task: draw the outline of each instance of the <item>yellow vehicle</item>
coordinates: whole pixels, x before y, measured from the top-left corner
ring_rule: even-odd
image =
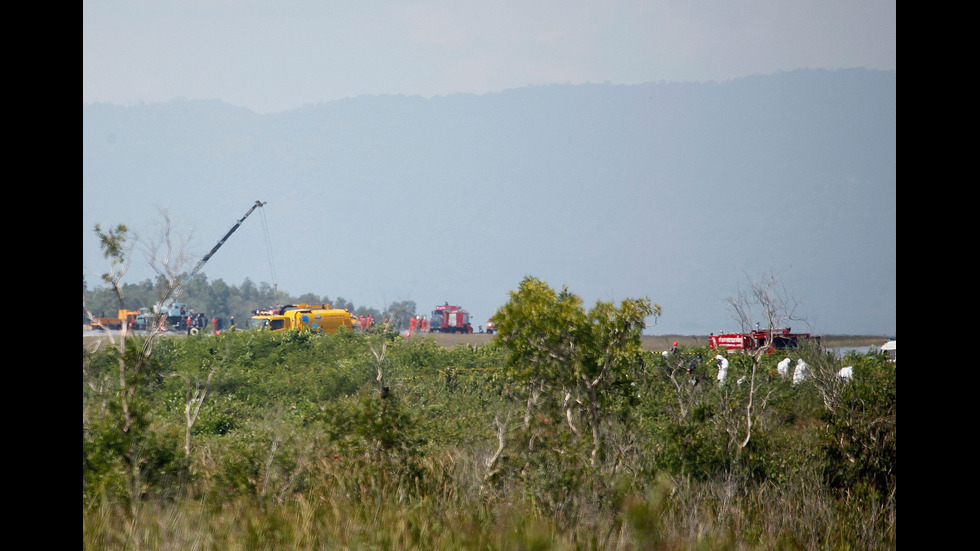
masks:
[[[107,329],[114,330],[122,329],[123,325],[129,328],[135,329],[135,323],[140,312],[136,310],[119,309],[117,313],[117,317],[95,317],[91,319],[91,325],[93,328],[100,327]]]
[[[351,330],[352,326],[350,313],[345,309],[334,309],[328,304],[317,305],[301,304],[296,304],[256,310],[251,318],[251,326],[263,331],[270,331],[274,332],[292,329],[310,328],[315,331],[333,334],[341,327]]]

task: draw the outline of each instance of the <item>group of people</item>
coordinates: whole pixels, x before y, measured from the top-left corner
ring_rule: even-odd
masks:
[[[207,321],[203,313],[194,313],[192,310],[184,319],[185,328],[189,334],[193,328],[200,330],[207,326]],[[185,310],[182,308],[180,313],[185,314]]]
[[[203,313],[194,314],[193,311],[185,320],[187,334],[194,334],[206,328],[208,323]],[[222,318],[214,317],[210,321],[210,325],[215,334],[219,334],[223,329],[224,323]],[[233,314],[230,318],[230,326],[235,327],[235,318]]]
[[[427,332],[429,328],[428,324],[428,320],[422,316],[416,315],[411,318],[409,325],[409,330],[413,333],[417,331],[420,332]]]
[[[356,329],[363,331],[368,330],[374,323],[373,316],[369,314],[368,316],[361,315],[360,317],[352,316],[352,322]]]

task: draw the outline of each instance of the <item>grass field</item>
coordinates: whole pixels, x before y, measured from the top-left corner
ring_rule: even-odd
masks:
[[[658,335],[656,336],[641,336],[641,342],[644,349],[654,352],[658,352],[670,349],[675,340],[682,347],[708,346],[708,336],[672,335]],[[487,344],[493,336],[488,334],[476,333],[472,334],[431,334],[419,335],[411,338],[432,338],[440,345],[450,347],[462,344],[470,344],[474,346],[481,346]],[[836,336],[821,336],[821,341],[824,347],[848,347],[877,346],[883,344],[888,338],[883,336],[856,336],[846,335]]]

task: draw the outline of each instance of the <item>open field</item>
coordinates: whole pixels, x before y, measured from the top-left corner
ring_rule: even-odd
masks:
[[[653,352],[658,352],[670,349],[673,342],[677,342],[680,347],[708,346],[708,336],[672,335],[658,335],[656,336],[642,336],[641,341],[643,348]],[[883,336],[871,336],[831,335],[821,337],[821,341],[824,347],[836,348],[844,347],[881,346],[888,338]],[[487,344],[493,336],[488,334],[475,333],[473,334],[433,334],[421,335],[420,338],[433,338],[439,344],[446,347],[450,347],[462,344],[470,344],[474,346],[481,346]]]
[[[658,352],[669,349],[675,340],[681,347],[707,346],[708,336],[674,335],[658,335],[656,336],[642,336],[641,341],[643,348],[653,352]],[[493,335],[483,333],[463,334],[449,334],[433,333],[431,334],[417,334],[410,338],[430,338],[442,346],[447,347],[462,345],[482,346],[489,343]],[[888,339],[884,336],[829,335],[820,337],[824,347],[831,348],[849,347],[880,346]],[[93,346],[104,337],[83,335],[83,344],[89,347]]]

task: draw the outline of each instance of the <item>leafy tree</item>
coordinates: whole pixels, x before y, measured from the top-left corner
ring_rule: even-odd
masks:
[[[88,379],[100,370],[83,370],[87,390],[102,389],[106,391],[99,399],[104,400],[106,415],[88,417],[90,423],[83,427],[85,438],[83,464],[85,469],[100,469],[115,464],[122,472],[128,486],[131,506],[135,508],[143,495],[147,481],[170,469],[175,460],[167,443],[174,434],[168,431],[152,432],[146,393],[150,381],[149,372],[157,370],[152,348],[159,333],[155,322],[146,338],[127,338],[128,328],[125,323],[118,335],[107,333],[116,367],[115,382],[109,388],[100,384],[104,381],[99,374],[96,379]],[[136,240],[123,224],[104,232],[99,224],[94,228],[110,270],[101,276],[116,296],[120,307],[124,304],[122,280],[130,261]],[[150,248],[151,267],[167,279],[155,304],[159,305],[178,294],[182,245],[174,244],[169,233],[169,221],[164,215],[164,232]],[[157,255],[160,246],[166,247],[166,254]],[[87,311],[86,297],[83,293],[83,309]],[[160,258],[164,259],[162,263],[155,262]],[[86,350],[86,361],[90,357]]]
[[[640,348],[639,338],[648,316],[660,317],[661,309],[647,298],[623,300],[618,307],[599,300],[589,312],[583,309],[581,299],[564,288],[557,293],[544,282],[528,276],[520,284],[518,290],[510,293],[510,300],[494,314],[499,334],[496,338],[506,354],[506,369],[509,377],[527,388],[527,404],[525,414],[525,427],[530,422],[532,411],[542,393],[552,394],[564,415],[564,423],[577,438],[582,435],[575,421],[584,417],[591,430],[592,443],[591,460],[593,464],[602,449],[602,429],[604,398],[614,381],[626,376],[639,354]]]
[[[124,297],[121,281],[127,270],[133,248],[130,234],[127,227],[121,224],[104,232],[100,225],[96,224],[94,231],[98,237],[103,254],[109,263],[109,271],[101,275],[102,280],[107,283],[118,302],[118,309],[124,308]],[[119,367],[119,403],[122,414],[122,432],[128,432],[133,423],[134,413],[131,408],[140,370],[145,363],[145,357],[139,359],[131,366],[133,362],[127,363],[127,352],[125,335],[126,327],[123,323],[123,334],[113,339],[112,343],[115,348]],[[83,309],[88,311],[85,294],[83,294]]]

